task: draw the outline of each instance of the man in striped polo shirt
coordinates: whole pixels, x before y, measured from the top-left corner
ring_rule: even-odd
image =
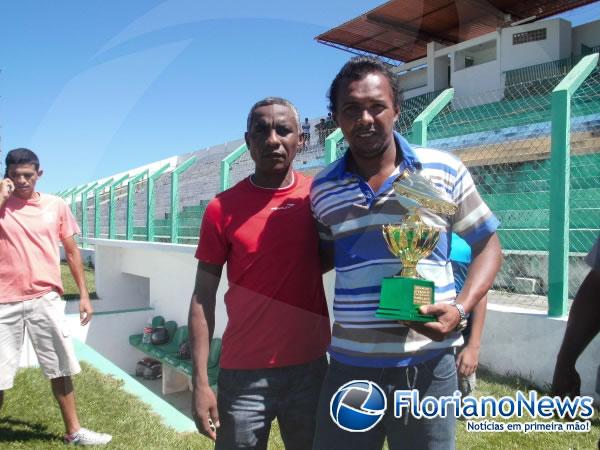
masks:
[[[311,189],[311,204],[321,234],[322,246],[329,251],[336,270],[334,309],[335,318],[330,349],[331,363],[321,392],[314,449],[380,449],[386,436],[390,449],[453,449],[455,440],[455,418],[415,419],[405,411],[401,419],[393,418],[393,391],[399,389],[418,389],[420,397],[452,395],[457,388],[454,348],[463,343],[459,327],[465,313],[469,313],[490,288],[501,263],[501,250],[495,231],[499,223],[480,197],[467,170],[460,160],[448,153],[428,148],[413,148],[393,129],[399,113],[398,87],[387,67],[373,58],[355,57],[344,66],[333,81],[329,91],[330,109],[349,146],[345,155],[318,174]],[[421,313],[437,315],[437,321],[429,323],[400,323],[375,317],[383,278],[395,275],[400,270],[400,261],[390,253],[382,236],[381,225],[401,222],[406,212],[395,196],[391,182],[406,169],[419,172],[446,193],[459,207],[453,218],[423,211],[423,219],[442,228],[439,243],[430,256],[420,261],[417,268],[421,276],[435,282],[435,304],[421,307]],[[371,429],[362,433],[349,433],[332,421],[329,410],[332,397],[340,387],[351,380],[369,380],[375,382],[386,392],[388,406],[384,418]],[[451,265],[449,261],[451,232],[457,233],[472,246],[473,258],[463,290],[456,296]]]

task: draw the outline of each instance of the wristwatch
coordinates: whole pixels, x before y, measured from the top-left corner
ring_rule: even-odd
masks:
[[[459,322],[454,330],[455,331],[459,332],[463,330],[467,327],[467,319],[466,314],[464,308],[462,304],[454,303],[453,306],[458,310],[460,319]]]

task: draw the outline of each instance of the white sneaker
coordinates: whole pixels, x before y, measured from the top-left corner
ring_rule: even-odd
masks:
[[[67,444],[82,445],[86,446],[101,445],[106,445],[112,440],[112,436],[108,434],[95,432],[91,430],[84,428],[80,428],[77,432],[64,436],[64,442]]]

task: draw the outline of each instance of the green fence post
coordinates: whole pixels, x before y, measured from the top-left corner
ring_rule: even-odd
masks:
[[[126,240],[133,240],[134,219],[135,211],[135,184],[148,174],[148,168],[131,179],[128,183],[127,215],[126,236]]]
[[[115,220],[116,206],[115,189],[119,186],[129,178],[128,173],[110,185],[109,192],[109,225],[108,229],[109,239],[115,239],[116,237]]]
[[[229,188],[229,178],[231,165],[245,153],[248,149],[245,143],[224,158],[221,162],[221,166],[220,181],[219,191],[221,192]]]
[[[454,88],[448,88],[439,94],[417,117],[413,123],[411,144],[422,146],[426,146],[428,141],[427,132],[428,125],[453,98],[454,94]]]
[[[570,129],[571,97],[596,66],[598,62],[598,53],[585,57],[568,73],[552,92],[551,105],[551,142],[550,221],[549,256],[548,277],[548,315],[552,317],[559,317],[567,314],[568,284],[569,230],[570,164]]]
[[[187,160],[172,171],[171,176],[172,177],[171,184],[171,243],[178,243],[178,225],[179,219],[178,215],[179,199],[179,175],[191,167],[196,162],[197,156],[193,156]]]
[[[61,198],[66,199],[76,188],[77,187],[68,189],[61,193]]]
[[[97,186],[97,182],[95,182],[89,186],[81,193],[82,199],[82,220],[81,229],[82,245],[84,248],[87,244],[88,225],[87,214],[87,203],[88,199],[87,199],[89,192]]]
[[[76,200],[79,193],[86,189],[86,184],[82,185],[82,186],[75,188],[75,190],[70,194],[71,198],[71,202],[70,207],[72,213],[76,218]]]
[[[340,128],[336,128],[333,132],[326,137],[325,142],[325,156],[324,154],[325,162],[325,166],[331,163],[337,159],[337,145],[343,138],[343,134]]]
[[[155,238],[154,233],[154,214],[155,208],[154,185],[156,180],[171,166],[167,163],[151,175],[148,176],[147,193],[147,215],[146,219],[147,241],[153,242]]]
[[[100,194],[106,187],[112,183],[113,178],[111,178],[99,186],[94,190],[94,238],[100,238]]]

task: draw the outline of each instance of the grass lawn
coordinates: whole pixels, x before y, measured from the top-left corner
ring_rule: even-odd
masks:
[[[63,300],[79,300],[79,292],[70,271],[69,267],[66,262],[61,262],[60,266],[61,270],[61,275],[64,291]],[[84,265],[84,272],[86,283],[91,299],[98,299],[97,295],[95,291],[95,282],[94,269]]]
[[[152,414],[141,401],[120,389],[118,381],[100,374],[88,365],[83,364],[83,372],[74,378],[81,421],[86,427],[111,433],[114,437],[110,449],[212,449],[213,445],[209,440],[194,433],[178,433],[164,426],[156,415]],[[26,369],[19,372],[14,389],[7,391],[4,409],[0,413],[0,448],[55,449],[64,449],[61,439],[63,428],[59,413],[51,394],[48,382],[44,379],[38,369]],[[596,414],[593,421],[593,430],[588,433],[479,433],[465,432],[465,421],[459,421],[457,449],[595,449],[600,433],[600,425]],[[515,378],[499,377],[482,371],[478,394],[495,396],[512,395],[516,389],[526,390],[529,386],[521,380]],[[283,449],[283,445],[275,422],[268,449]],[[519,419],[524,422],[532,419]]]

